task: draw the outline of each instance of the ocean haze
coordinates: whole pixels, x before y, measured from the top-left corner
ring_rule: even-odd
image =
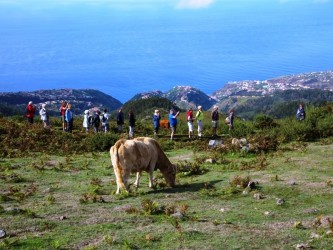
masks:
[[[160,5],[155,4],[149,7],[149,0],[144,7],[130,8],[112,8],[105,4],[97,5],[76,4],[35,8],[1,4],[0,17],[0,28],[2,32],[0,39],[0,91],[31,91],[41,89],[66,88],[92,88],[100,90],[123,102],[127,101],[137,93],[153,90],[166,91],[177,85],[189,85],[210,94],[219,89],[227,82],[242,80],[263,80],[285,75],[316,71],[331,70],[333,66],[333,2],[327,1],[322,3],[311,1],[286,1],[282,2],[271,0],[267,1],[217,1],[202,9],[175,8],[171,1],[165,1]]]

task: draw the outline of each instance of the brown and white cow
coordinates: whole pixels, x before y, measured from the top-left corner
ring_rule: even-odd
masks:
[[[174,186],[175,184],[176,167],[172,164],[164,153],[156,140],[148,137],[139,137],[132,140],[120,139],[111,147],[110,152],[111,160],[116,177],[117,185],[117,189],[116,193],[119,194],[121,189],[128,191],[129,185],[128,180],[129,182],[130,173],[136,173],[136,180],[134,185],[138,187],[142,170],[148,172],[149,176],[149,187],[153,188],[153,171],[158,168],[162,173],[166,181],[169,186]]]

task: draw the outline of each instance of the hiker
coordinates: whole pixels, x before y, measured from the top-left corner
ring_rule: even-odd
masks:
[[[46,104],[42,104],[42,107],[39,112],[41,119],[43,123],[43,127],[45,128],[49,126],[50,125],[49,120],[49,114],[46,108]]]
[[[219,119],[218,106],[215,105],[212,112],[211,116],[212,122],[212,128],[213,134],[212,132],[212,137],[217,137],[217,133],[218,123]]]
[[[172,141],[175,133],[176,132],[177,124],[178,123],[177,118],[180,112],[178,111],[175,115],[175,112],[172,108],[170,111],[169,118],[169,122],[170,126],[171,134],[170,140]]]
[[[122,110],[122,108],[120,108],[118,112],[116,120],[117,120],[118,133],[121,133],[122,131],[122,127],[124,123],[124,118]]]
[[[101,121],[102,121],[102,129],[104,132],[105,134],[108,130],[109,132],[109,120],[110,116],[107,110],[108,109],[104,109],[104,113],[103,113]]]
[[[96,133],[100,132],[99,131],[100,121],[100,112],[98,109],[92,117],[91,120],[91,125],[93,126],[95,134]]]
[[[129,123],[129,139],[133,139],[134,137],[134,132],[135,122],[135,118],[134,114],[132,110],[130,110],[128,115]]]
[[[298,109],[297,110],[296,115],[296,119],[300,121],[304,120],[306,116],[305,109],[304,110],[304,105],[302,104],[300,104]]]
[[[198,127],[198,137],[201,138],[203,137],[203,123],[204,115],[202,111],[202,106],[198,106],[198,110],[196,114],[196,117],[195,117],[197,121]]]
[[[160,118],[161,120],[160,112],[159,110],[155,110],[154,115],[153,113],[153,118],[154,132],[154,136],[157,136],[160,125]]]
[[[30,101],[29,102],[26,108],[26,117],[29,124],[33,124],[34,114],[35,116],[36,106],[32,103],[34,102]]]
[[[231,131],[233,129],[234,119],[234,111],[232,108],[229,112],[229,115],[226,117],[225,122],[229,127],[229,131]]]
[[[66,131],[70,133],[72,133],[73,127],[73,123],[74,115],[71,109],[72,107],[73,106],[69,103],[68,102],[67,107],[65,114],[65,119],[67,126],[67,127]]]
[[[89,114],[89,110],[85,110],[84,113],[83,128],[85,128],[85,129],[88,134],[90,126],[90,122],[91,116]]]
[[[65,115],[67,107],[67,102],[65,101],[64,100],[61,104],[61,105],[59,109],[62,122],[62,127],[63,131],[67,131],[67,123],[65,117]]]
[[[188,131],[189,138],[191,138],[191,137],[193,133],[193,120],[194,122],[193,111],[191,107],[190,107],[187,113],[187,117]]]

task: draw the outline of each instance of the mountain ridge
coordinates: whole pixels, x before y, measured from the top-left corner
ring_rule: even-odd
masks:
[[[173,102],[181,109],[195,108],[199,105],[203,106],[204,110],[209,110],[216,104],[222,111],[226,111],[231,108],[235,108],[243,106],[248,102],[252,105],[261,98],[269,96],[279,95],[279,101],[283,100],[283,94],[276,94],[282,91],[298,91],[311,99],[306,90],[319,90],[324,91],[320,94],[317,93],[317,96],[323,95],[329,102],[331,99],[331,95],[324,92],[326,91],[333,92],[333,70],[323,71],[306,73],[283,76],[262,81],[256,80],[247,80],[231,82],[226,83],[223,87],[209,95],[198,89],[191,86],[176,86],[165,92],[159,90],[149,91],[138,93],[125,103],[122,103],[117,99],[98,90],[90,89],[61,89],[41,90],[29,92],[20,91],[18,92],[0,92],[0,102],[9,105],[22,108],[31,100],[37,104],[46,103],[51,105],[53,111],[57,112],[56,106],[60,105],[61,100],[72,101],[78,112],[83,112],[84,109],[99,108],[107,108],[111,111],[117,109],[125,104],[136,100],[157,97],[166,98]],[[269,103],[275,103],[271,99]],[[302,100],[301,96],[298,100]]]

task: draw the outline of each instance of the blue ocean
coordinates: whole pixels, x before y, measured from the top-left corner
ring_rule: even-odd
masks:
[[[210,94],[222,88],[224,84],[231,81],[248,80],[264,80],[286,75],[333,69],[333,3],[329,1],[261,1],[256,1],[217,1],[211,6],[201,9],[174,9],[167,5],[134,9],[115,9],[92,5],[61,6],[51,10],[28,7],[7,6],[0,9],[0,92],[15,91],[30,91],[42,89],[67,88],[92,88],[100,90],[125,103],[137,93],[155,90],[166,91],[177,85],[190,85]]]

